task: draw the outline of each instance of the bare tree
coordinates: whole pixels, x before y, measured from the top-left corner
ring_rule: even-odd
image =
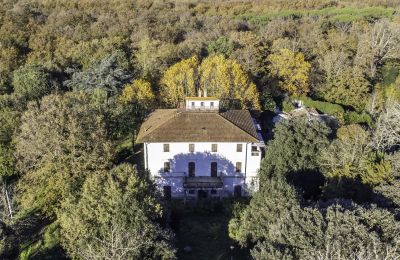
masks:
[[[373,144],[375,149],[380,150],[386,150],[391,148],[398,147],[400,144],[400,102],[389,102],[384,110],[380,115],[377,122],[375,131],[374,136]]]
[[[313,251],[306,259],[321,260],[346,260],[350,259],[355,260],[378,260],[376,259],[385,260],[400,260],[400,256],[398,250],[398,246],[382,245],[379,244],[374,241],[371,243],[370,247],[362,246],[357,250],[351,253],[343,251],[340,244],[335,241],[330,241],[326,243],[326,244],[324,249]]]
[[[384,20],[376,23],[371,31],[366,32],[361,38],[359,42],[357,53],[355,60],[357,64],[361,66],[366,67],[368,75],[372,78],[375,78],[378,67],[382,65],[385,60],[392,59],[396,59],[400,57],[400,48],[398,47],[400,43],[400,28],[399,26],[388,21]]]

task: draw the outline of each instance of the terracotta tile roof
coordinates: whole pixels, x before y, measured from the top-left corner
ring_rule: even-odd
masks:
[[[258,142],[257,133],[250,112],[246,110],[233,110],[221,113],[215,112],[197,112],[174,109],[159,109],[150,114],[146,120],[142,125],[136,141],[140,143],[143,142]]]

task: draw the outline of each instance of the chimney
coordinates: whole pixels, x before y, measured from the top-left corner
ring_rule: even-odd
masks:
[[[203,91],[204,97],[207,97],[207,89],[204,89],[204,93]]]

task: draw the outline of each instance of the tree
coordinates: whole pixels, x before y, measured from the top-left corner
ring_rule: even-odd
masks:
[[[55,209],[59,207],[61,201],[69,195],[79,192],[83,182],[88,174],[98,170],[107,169],[111,160],[111,146],[106,135],[104,117],[97,109],[92,106],[88,95],[83,93],[69,93],[62,96],[50,95],[43,98],[40,104],[30,103],[27,110],[23,115],[20,133],[17,138],[16,153],[18,161],[17,166],[22,175],[18,186],[21,193],[20,201],[23,209],[37,209],[50,216],[54,214]]]
[[[399,126],[400,118],[400,102],[389,102],[378,118],[374,135],[373,145],[377,150],[381,150],[383,151],[397,148],[400,144],[400,124]]]
[[[393,177],[390,163],[386,158],[385,154],[374,151],[371,146],[370,134],[359,125],[349,125],[338,128],[337,135],[337,139],[333,140],[327,148],[322,150],[320,160],[320,169],[327,178],[327,182],[324,188],[324,196],[328,198],[336,197],[349,198],[359,201],[366,201],[372,198],[371,188],[383,182],[390,181]]]
[[[397,256],[400,252],[396,246],[399,236],[400,224],[389,211],[375,208],[366,209],[354,204],[343,206],[339,204],[333,204],[323,207],[316,207],[304,206],[295,190],[283,179],[272,178],[264,181],[262,189],[253,196],[248,206],[236,214],[229,224],[229,235],[241,245],[249,247],[253,259],[315,259],[320,253],[329,251],[329,246],[334,244],[338,251],[336,253],[347,259],[353,257],[359,253],[363,253],[370,248],[375,248],[375,253],[380,258],[386,254]]]
[[[206,58],[199,64],[196,57],[184,60],[172,66],[165,72],[161,81],[161,85],[160,97],[162,101],[171,106],[177,106],[180,101],[183,101],[186,96],[194,96],[199,92],[207,92],[207,94],[228,101],[228,106],[238,103],[240,108],[251,108],[260,109],[259,98],[259,94],[254,83],[252,83],[240,65],[236,61],[224,58],[222,55],[215,55]]]
[[[107,102],[109,97],[113,96],[119,93],[123,85],[129,82],[132,76],[132,75],[122,69],[118,67],[117,58],[116,53],[107,57],[97,64],[94,64],[92,67],[85,71],[77,71],[69,70],[74,72],[70,80],[66,80],[63,84],[67,87],[75,91],[81,91],[92,92],[97,89],[100,89],[106,92],[107,96]]]
[[[220,54],[225,55],[223,56],[228,57],[231,55],[235,48],[234,44],[226,37],[219,37],[219,38],[215,40],[210,42],[207,46],[207,48],[206,48],[209,55]]]
[[[260,177],[265,177],[275,175],[284,175],[290,172],[295,172],[311,170],[316,170],[318,167],[318,160],[320,151],[329,144],[328,137],[331,131],[324,123],[317,121],[310,121],[306,118],[302,117],[296,117],[277,124],[273,132],[273,138],[266,147],[265,157],[262,163],[262,170],[260,173]]]
[[[42,68],[38,66],[32,65],[24,65],[16,70],[13,74],[13,81],[12,83],[14,88],[15,94],[23,97],[29,100],[37,100],[45,95],[50,93],[51,89],[51,85],[49,81],[49,74]]]
[[[83,185],[82,194],[77,198],[69,198],[62,205],[62,209],[58,212],[59,220],[62,229],[63,245],[72,257],[87,259],[99,258],[112,259],[173,259],[175,252],[171,244],[171,233],[167,230],[161,228],[157,221],[162,216],[161,207],[155,199],[154,189],[146,178],[139,175],[135,168],[127,164],[122,164],[108,172],[97,172],[89,176]]]
[[[389,22],[388,20],[377,21],[373,26],[372,29],[367,31],[362,35],[358,45],[357,53],[355,59],[357,65],[364,68],[368,75],[374,80],[379,69],[388,59],[396,59],[400,58],[400,52],[398,46],[400,43],[400,30],[397,24]]]
[[[197,56],[192,57],[181,61],[173,65],[166,70],[161,80],[160,96],[162,101],[168,104],[177,106],[181,100],[182,102],[186,96],[196,96],[196,91],[198,76],[198,70],[199,62]]]
[[[369,94],[370,90],[369,83],[363,76],[361,72],[355,69],[347,68],[342,69],[344,70],[339,70],[335,76],[331,75],[329,81],[326,82],[326,86],[322,90],[322,95],[327,101],[336,103],[352,107],[358,110],[363,110],[368,102]]]
[[[145,109],[147,109],[151,108],[155,101],[155,96],[152,90],[150,82],[146,81],[142,79],[135,79],[132,84],[127,84],[124,88],[122,92],[120,97],[120,101],[126,104],[134,104],[139,107],[141,107]]]
[[[309,62],[305,61],[304,57],[302,53],[295,53],[287,49],[281,49],[279,53],[269,55],[268,58],[269,65],[268,68],[271,76],[276,77],[279,81],[279,86],[282,90],[294,95],[299,95],[308,93],[310,89],[309,82],[309,75],[311,67]]]
[[[6,47],[0,46],[0,94],[2,94],[10,92],[11,83],[12,79],[12,71],[17,67],[18,63],[18,50],[14,47]]]
[[[206,91],[211,95],[230,101],[238,101],[239,105],[242,109],[247,108],[260,109],[259,94],[254,83],[252,83],[246,74],[241,65],[234,60],[226,59],[221,55],[214,55],[203,60],[199,68],[199,72],[200,76],[199,81],[199,90]]]

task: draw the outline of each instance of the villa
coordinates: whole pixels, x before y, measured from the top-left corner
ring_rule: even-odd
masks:
[[[205,96],[201,97],[187,97],[183,108],[173,109],[159,109],[150,114],[142,125],[136,141],[143,144],[145,166],[166,198],[180,198],[191,199],[213,197],[236,197],[247,196],[258,187],[258,175],[264,144],[261,134],[260,126],[248,110],[231,110],[223,111],[220,107],[220,99]]]

